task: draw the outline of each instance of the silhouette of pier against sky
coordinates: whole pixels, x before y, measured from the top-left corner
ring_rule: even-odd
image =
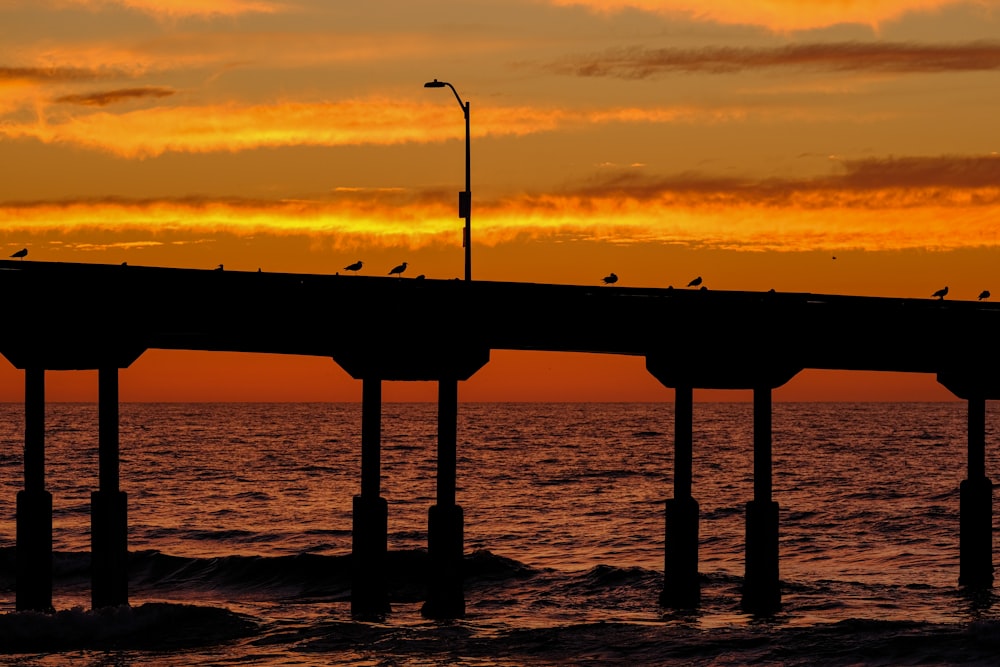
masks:
[[[767,614],[780,608],[779,506],[772,496],[771,393],[804,369],[870,370],[933,373],[947,389],[968,402],[968,476],[960,485],[959,586],[992,587],[992,484],[985,470],[985,401],[1000,399],[1000,356],[986,353],[1000,336],[1000,304],[972,301],[685,289],[626,288],[607,284],[587,286],[347,275],[316,275],[0,260],[0,287],[17,301],[17,314],[0,331],[0,353],[25,373],[24,489],[17,496],[17,610],[52,610],[52,497],[45,487],[44,372],[97,369],[99,412],[99,488],[92,493],[92,603],[95,608],[128,603],[127,498],[119,488],[118,375],[149,349],[236,351],[329,357],[362,384],[360,493],[354,497],[352,612],[357,617],[380,617],[390,611],[386,582],[387,504],[381,493],[381,385],[383,381],[435,381],[439,386],[437,496],[428,516],[429,581],[424,615],[444,618],[463,616],[463,511],[456,501],[458,386],[489,362],[491,350],[542,350],[643,356],[649,373],[675,392],[673,494],[665,506],[664,579],[659,601],[669,608],[695,608],[700,602],[698,575],[699,509],[693,484],[692,390],[706,388],[754,391],[754,488],[746,508],[744,608]],[[421,323],[401,334],[399,321]]]

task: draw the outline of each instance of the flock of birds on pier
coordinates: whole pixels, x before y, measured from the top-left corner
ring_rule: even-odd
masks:
[[[601,280],[606,285],[612,285],[618,282],[619,278],[617,274],[613,272],[610,273]],[[687,283],[687,287],[699,287],[703,290],[707,290],[707,287],[703,285],[703,278],[699,276]],[[673,289],[671,285],[669,289]]]
[[[405,261],[390,270],[387,275],[401,277],[408,267],[408,263]],[[343,270],[356,274],[363,268],[364,264],[362,260],[359,260],[344,267]],[[415,279],[424,279],[425,275],[421,274],[415,277]]]
[[[707,290],[707,286],[703,285],[703,280],[702,276],[698,276],[687,283],[687,287],[700,287],[701,290]],[[601,280],[606,285],[612,285],[617,283],[619,279],[617,273],[611,272]],[[940,300],[949,294],[949,287],[946,286],[934,292],[931,296]],[[982,301],[990,298],[991,294],[989,290],[982,290],[976,299]],[[672,289],[671,285],[668,289]],[[772,288],[771,292],[775,291]]]
[[[949,293],[949,288],[950,287],[946,286],[934,292],[931,296],[940,300],[943,300],[945,296]],[[990,298],[991,294],[989,290],[983,290],[978,296],[978,300],[982,301]]]
[[[703,277],[699,275],[687,283],[688,288],[696,287],[706,291],[708,287],[703,284]],[[343,270],[356,274],[363,268],[364,264],[361,259],[351,264],[345,266]],[[615,272],[611,272],[601,279],[604,285],[613,285],[619,282],[619,277]],[[403,262],[389,271],[388,275],[392,275],[401,276],[408,266],[407,262]],[[949,286],[945,287],[933,293],[931,296],[942,301],[949,292]],[[977,299],[981,301],[990,298],[991,294],[989,290],[982,290]],[[425,277],[422,275],[418,275],[418,280]]]
[[[365,264],[361,259],[344,267],[342,270],[355,274],[361,271]],[[404,261],[390,270],[387,275],[401,277],[408,267],[408,263]],[[698,276],[687,283],[687,287],[698,287],[702,290],[706,290],[702,276]],[[949,294],[949,287],[945,286],[931,294],[932,298],[942,300]],[[602,279],[604,285],[614,285],[620,280],[616,273],[612,272]],[[23,248],[10,255],[10,258],[22,259],[28,255],[28,248]],[[988,299],[992,296],[989,290],[983,290],[978,296],[979,301]],[[220,263],[215,270],[220,271],[224,270],[224,265]],[[423,279],[425,275],[419,274],[415,279]],[[128,265],[123,261],[122,266]]]

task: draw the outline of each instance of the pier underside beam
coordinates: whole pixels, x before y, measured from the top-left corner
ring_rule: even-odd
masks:
[[[670,351],[656,350],[646,355],[646,368],[662,385],[676,389],[675,486],[674,498],[667,501],[666,552],[664,589],[660,599],[662,604],[676,607],[697,606],[700,595],[692,589],[697,586],[698,504],[691,495],[691,388],[720,389],[752,389],[755,393],[755,498],[747,504],[747,565],[743,601],[744,607],[763,612],[776,608],[780,602],[777,553],[778,507],[771,499],[771,390],[784,384],[803,369],[769,344],[759,343],[744,351],[733,347],[720,347],[709,363],[694,356],[678,355]]]
[[[387,557],[387,503],[380,495],[381,381],[439,381],[438,499],[429,511],[428,550],[431,566],[428,595],[423,611],[426,616],[455,617],[464,615],[465,608],[462,576],[463,542],[463,512],[455,502],[456,464],[457,382],[468,378],[489,362],[489,348],[475,343],[453,344],[439,342],[409,345],[392,339],[391,344],[380,343],[380,338],[374,334],[370,340],[339,346],[331,355],[334,361],[353,377],[363,381],[362,452],[362,493],[354,498],[352,615],[381,617],[390,610],[385,569]]]
[[[463,585],[464,527],[463,510],[456,502],[457,466],[457,380],[440,380],[439,384],[438,419],[437,486],[436,504],[429,509],[428,534],[428,553],[429,561],[427,598],[421,612],[424,616],[434,618],[455,618],[465,616],[465,605]]]
[[[52,496],[45,488],[45,395],[44,370],[37,367],[25,368],[25,432],[24,455],[24,489],[16,494],[16,596],[15,607],[17,611],[52,612],[53,568],[52,537]]]

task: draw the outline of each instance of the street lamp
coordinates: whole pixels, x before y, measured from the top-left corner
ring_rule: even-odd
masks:
[[[458,215],[465,218],[465,226],[463,236],[463,246],[465,250],[465,281],[471,281],[471,196],[470,139],[470,112],[469,101],[464,103],[451,83],[435,80],[424,84],[424,88],[440,88],[447,87],[451,89],[463,111],[465,122],[465,191],[459,193],[459,200]]]

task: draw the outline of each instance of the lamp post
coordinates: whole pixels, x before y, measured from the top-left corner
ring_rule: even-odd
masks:
[[[440,88],[447,87],[451,89],[463,111],[465,122],[465,191],[459,193],[459,217],[465,217],[465,226],[463,236],[463,245],[465,253],[465,281],[471,281],[471,196],[470,137],[470,111],[469,102],[463,102],[452,83],[435,80],[424,84],[424,88]]]

